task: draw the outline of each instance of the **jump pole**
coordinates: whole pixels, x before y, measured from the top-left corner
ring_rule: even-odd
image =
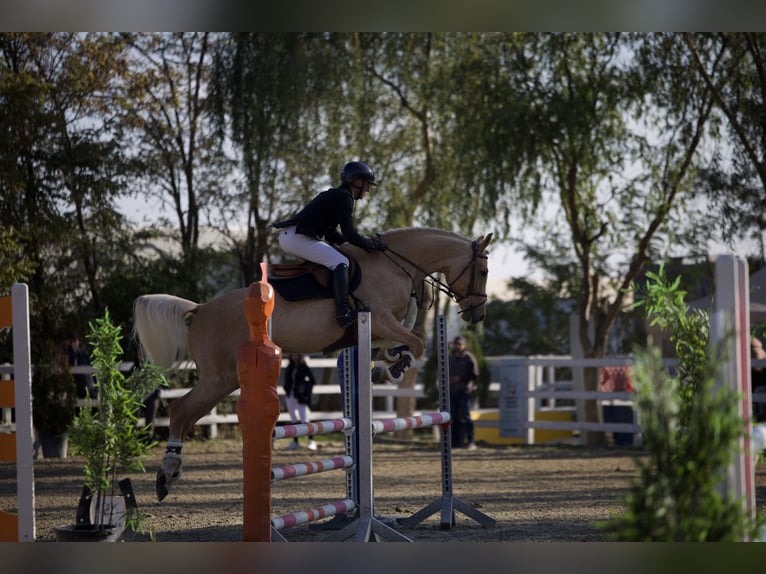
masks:
[[[16,461],[18,513],[14,514],[0,509],[0,542],[35,542],[35,535],[33,445],[33,432],[31,382],[31,364],[28,289],[26,284],[19,283],[12,286],[11,295],[0,298],[0,329],[12,327],[13,333],[13,380],[0,380],[0,408],[15,408],[16,433],[0,434],[0,461]]]
[[[456,523],[456,510],[475,520],[486,527],[495,527],[496,521],[455,496],[453,492],[452,467],[452,454],[450,433],[442,426],[440,434],[442,490],[442,496],[408,518],[402,518],[398,519],[399,524],[409,528],[417,525],[438,511],[441,511],[440,520],[440,529],[449,531]],[[446,319],[440,314],[437,318],[437,352],[439,403],[439,411],[450,413],[449,379],[449,370]]]
[[[752,433],[752,402],[750,372],[750,328],[749,285],[748,270],[746,262],[730,255],[723,255],[715,258],[715,305],[711,321],[711,345],[726,343],[727,357],[716,385],[730,389],[740,394],[742,398],[739,402],[739,414],[747,430],[740,439],[739,447],[730,464],[722,489],[734,499],[744,501],[745,508],[751,518],[755,518],[756,508],[754,463]]]
[[[355,420],[357,432],[353,433],[356,438],[355,453],[354,457],[356,466],[355,480],[357,488],[358,504],[357,514],[345,527],[327,537],[327,541],[342,541],[351,540],[359,542],[379,541],[381,540],[411,542],[411,540],[387,525],[374,515],[372,463],[372,401],[371,378],[371,320],[370,311],[358,312],[358,351],[356,363],[357,373],[356,380],[351,382],[356,386],[355,399],[356,416]],[[344,373],[349,373],[351,369],[345,368]]]
[[[271,533],[272,541],[287,542],[280,530],[307,523],[309,529],[326,530],[340,530],[351,521],[348,514],[357,509],[357,498],[358,470],[354,463],[356,444],[356,427],[354,423],[356,410],[351,381],[352,376],[351,353],[347,348],[341,355],[343,379],[343,418],[324,421],[278,426],[273,429],[272,438],[284,438],[344,432],[345,455],[324,460],[274,468],[271,473],[272,483],[285,479],[334,470],[344,470],[346,475],[346,499],[324,505],[271,518]],[[315,521],[330,517],[330,521],[321,524]]]

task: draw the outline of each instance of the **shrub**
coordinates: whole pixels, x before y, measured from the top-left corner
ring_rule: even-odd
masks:
[[[128,379],[119,369],[119,358],[122,354],[121,341],[121,328],[112,324],[108,310],[103,317],[90,324],[90,332],[88,339],[92,346],[92,363],[97,381],[98,397],[97,407],[89,398],[74,420],[69,439],[75,453],[80,454],[85,458],[85,483],[97,502],[94,528],[102,529],[112,524],[112,516],[107,515],[104,509],[114,507],[103,503],[107,498],[118,496],[119,474],[129,471],[146,471],[141,458],[150,454],[153,444],[149,439],[149,427],[138,427],[139,413],[143,405],[143,397],[157,387],[166,385],[163,374],[156,366],[147,365],[135,370]],[[128,507],[126,526],[134,530],[141,526],[141,520],[135,508]]]
[[[655,348],[636,352],[634,375],[639,417],[646,456],[637,459],[638,474],[627,494],[624,514],[600,525],[614,541],[739,541],[755,538],[764,522],[762,517],[751,518],[743,502],[722,491],[721,487],[732,459],[738,451],[740,440],[747,428],[738,413],[739,393],[715,384],[723,358],[719,349],[711,349],[708,342],[709,322],[706,312],[698,311],[690,314],[678,285],[667,280],[661,267],[658,274],[648,274],[649,282],[636,305],[643,305],[654,322],[669,330],[678,353],[679,366],[672,376],[663,366],[659,350]]]

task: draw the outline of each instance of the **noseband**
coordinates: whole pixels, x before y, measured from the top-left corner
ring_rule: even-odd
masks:
[[[474,292],[476,281],[477,272],[476,265],[477,259],[488,259],[488,256],[479,252],[479,244],[476,240],[472,240],[472,256],[469,262],[457,276],[453,281],[448,284],[448,293],[453,300],[457,303],[469,297],[475,296],[482,299],[480,303],[476,304],[470,304],[462,312],[470,311],[485,304],[488,297],[486,293]],[[466,294],[461,295],[453,289],[453,284],[470,268],[471,273]]]

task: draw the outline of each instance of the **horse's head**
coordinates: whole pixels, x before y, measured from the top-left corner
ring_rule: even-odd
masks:
[[[462,319],[473,324],[477,323],[483,320],[485,316],[485,304],[487,300],[486,285],[488,274],[488,256],[486,252],[486,248],[492,237],[491,233],[485,237],[481,237],[471,242],[471,254],[464,267],[450,281],[449,286],[455,300],[459,306]]]

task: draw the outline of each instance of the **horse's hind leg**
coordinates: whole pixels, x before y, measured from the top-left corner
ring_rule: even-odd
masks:
[[[181,478],[183,461],[182,448],[184,439],[198,420],[205,415],[227,395],[237,387],[221,390],[217,380],[206,378],[200,373],[200,379],[194,388],[183,396],[173,401],[170,405],[170,422],[169,437],[160,468],[157,472],[155,488],[158,500],[162,501],[167,495],[172,485]]]

